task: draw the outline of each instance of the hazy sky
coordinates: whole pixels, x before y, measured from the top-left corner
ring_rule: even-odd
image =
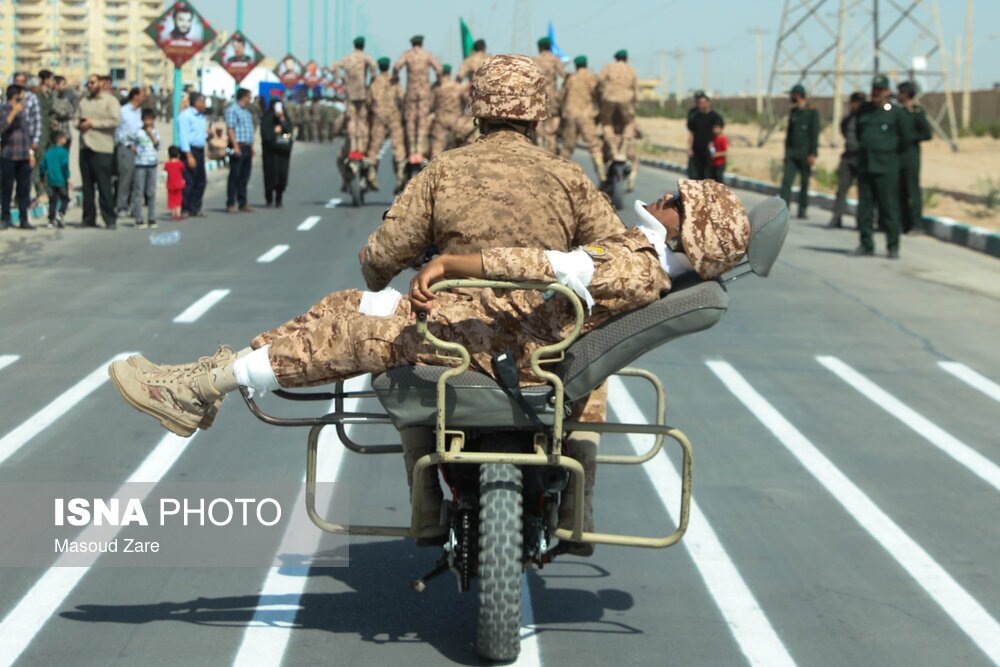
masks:
[[[425,46],[445,62],[460,64],[459,17],[464,17],[475,37],[486,38],[490,52],[535,52],[534,41],[546,33],[549,20],[553,21],[558,45],[571,57],[583,53],[590,57],[592,69],[601,67],[619,47],[628,49],[641,78],[660,76],[660,51],[683,50],[683,82],[686,90],[703,87],[703,46],[708,46],[709,88],[723,94],[755,90],[755,47],[751,27],[769,31],[763,37],[765,84],[771,67],[783,3],[779,0],[536,0],[450,1],[390,0],[339,2],[349,7],[348,41],[364,30],[370,54],[395,58],[408,46],[408,38],[416,32],[426,35]],[[973,87],[989,87],[1000,80],[1000,4],[998,0],[975,0],[973,36]],[[244,0],[244,31],[267,55],[278,57],[286,51],[286,0]],[[844,58],[848,68],[853,60],[871,69],[870,32],[870,11],[875,0],[847,0],[852,9],[845,34],[855,34],[859,46]],[[329,8],[329,60],[351,46],[336,40],[335,20],[337,0],[314,0],[314,56],[324,59],[324,4]],[[943,38],[951,66],[956,36],[964,32],[966,0],[939,0]],[[309,0],[292,0],[293,53],[305,62],[309,57]],[[237,0],[193,0],[194,5],[218,29],[235,30]],[[919,32],[905,22],[889,45],[900,52],[905,62],[934,46],[929,38],[914,42]],[[838,0],[828,0],[819,13],[820,19],[835,28]],[[806,39],[813,49],[830,40],[815,21]],[[676,91],[677,60],[665,58],[671,89]],[[888,0],[879,1],[885,25],[896,13]],[[934,30],[930,9],[918,9],[926,18],[927,25]],[[928,77],[926,87],[939,87],[941,79]],[[802,49],[802,63],[810,60]]]

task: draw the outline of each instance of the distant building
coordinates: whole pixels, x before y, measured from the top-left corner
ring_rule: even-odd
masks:
[[[659,100],[661,97],[657,90],[661,83],[661,79],[638,79],[639,95],[639,100],[642,101]]]

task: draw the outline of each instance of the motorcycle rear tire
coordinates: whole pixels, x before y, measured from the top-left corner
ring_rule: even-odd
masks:
[[[361,182],[361,176],[358,174],[354,174],[350,183],[350,192],[353,206],[358,207],[362,206],[364,202],[363,190],[363,186]]]
[[[611,181],[611,193],[612,202],[616,210],[622,210],[624,207],[625,194],[627,186],[627,176],[622,168],[617,165],[612,166]]]
[[[479,606],[476,649],[482,658],[493,661],[514,661],[520,651],[521,579],[523,550],[522,470],[511,464],[482,464],[480,471],[480,509],[478,573],[479,581]]]

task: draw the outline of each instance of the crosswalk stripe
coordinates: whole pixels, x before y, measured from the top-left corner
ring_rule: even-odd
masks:
[[[739,374],[728,362],[713,361],[706,364],[718,378],[832,496],[911,576],[994,663],[1000,665],[1000,624],[918,544],[896,524],[857,486],[848,478]]]
[[[308,216],[297,228],[298,231],[308,231],[315,227],[318,222],[320,222],[321,218],[320,216]]]
[[[983,393],[994,400],[1000,402],[1000,385],[975,371],[963,363],[942,361],[937,363],[942,369]]]
[[[230,293],[230,289],[215,289],[206,294],[173,319],[173,323],[192,323],[196,321],[215,305]]]
[[[116,356],[104,363],[32,416],[0,440],[0,465],[42,431],[61,417],[109,379],[107,368],[114,361],[126,358],[136,352],[126,352]]]
[[[872,382],[842,361],[832,356],[817,356],[817,361],[884,410],[936,447],[998,490],[1000,490],[1000,467],[972,448],[955,438]]]
[[[45,625],[49,618],[58,611],[63,602],[89,571],[90,567],[77,567],[62,565],[65,561],[77,558],[76,554],[66,554],[58,559],[20,600],[17,605],[0,623],[0,665],[10,665],[14,663]],[[142,501],[180,457],[193,438],[182,438],[171,433],[163,437],[153,450],[112,497],[121,499],[137,497]],[[77,539],[84,541],[104,541],[114,539],[122,527],[94,525],[84,529]],[[144,483],[150,485],[141,497],[131,488],[126,496],[126,485]]]
[[[681,543],[685,546],[743,653],[751,665],[763,667],[791,666],[795,663],[729,556],[693,497],[690,504],[689,527]],[[676,525],[679,518],[679,493],[681,482],[679,474],[666,454],[661,454],[644,464],[642,468],[648,475],[663,504]],[[619,377],[611,377],[609,406],[619,420],[628,423],[643,423],[647,419]],[[640,436],[629,435],[628,439],[637,452],[642,446],[639,441]]]
[[[256,259],[257,263],[270,263],[274,261],[284,254],[289,249],[289,245],[276,245]]]
[[[17,361],[20,357],[17,355],[0,355],[0,370],[9,366]]]

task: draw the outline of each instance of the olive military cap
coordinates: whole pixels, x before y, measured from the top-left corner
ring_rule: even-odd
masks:
[[[875,76],[872,81],[871,87],[877,89],[889,89],[891,86],[888,77],[880,74]]]
[[[574,58],[574,64],[579,67],[586,67],[588,63],[587,55],[580,55]]]
[[[365,44],[365,38],[362,36],[358,36],[353,40],[353,44],[355,48],[364,48]]]
[[[615,52],[614,58],[619,59],[628,59],[628,52],[626,49],[622,49]]]
[[[452,66],[449,64],[443,64],[442,67],[442,73],[446,76],[450,74],[452,70]]]
[[[414,35],[410,40],[411,44],[414,45],[422,44],[424,40],[424,36],[422,35]]]
[[[390,67],[391,63],[390,58],[382,56],[377,61],[378,66],[382,71],[386,70]]]
[[[541,37],[537,42],[538,48],[543,49],[551,49],[551,39],[548,37]]]

